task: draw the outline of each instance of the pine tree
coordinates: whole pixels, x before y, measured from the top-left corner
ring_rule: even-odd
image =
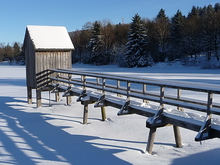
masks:
[[[220,10],[220,3],[216,3],[214,7],[216,13],[217,12]]]
[[[184,48],[185,52],[184,53],[188,55],[191,55],[192,58],[194,54],[196,59],[197,55],[202,52],[202,22],[201,20],[203,13],[202,9],[198,7],[193,6],[191,11],[184,22],[183,30],[184,44]]]
[[[90,50],[90,61],[87,63],[91,63],[97,65],[103,65],[108,64],[109,60],[107,59],[110,58],[105,56],[104,48],[104,44],[102,40],[101,27],[100,23],[99,23],[96,21],[93,26],[92,36],[89,42],[88,48],[89,46]]]
[[[219,14],[217,14],[216,10],[211,6],[213,5],[208,5],[204,10],[205,14],[202,20],[203,20],[203,27],[202,25],[203,33],[203,48],[206,53],[207,51],[208,57],[208,61],[210,58],[210,56],[213,51],[214,51],[216,57],[219,62],[218,49],[219,51],[220,37],[220,27],[219,22],[220,24]]]
[[[199,7],[196,7],[194,5],[188,15],[188,18],[195,17],[199,17],[200,13],[200,11],[201,11]]]
[[[168,17],[166,17],[165,10],[164,9],[160,9],[160,10],[157,16],[156,17],[157,19],[166,18],[168,21]]]
[[[184,47],[183,48],[184,43],[183,32],[183,24],[185,20],[185,16],[183,16],[181,11],[179,9],[176,14],[171,18],[171,38],[172,48],[172,52],[173,54],[171,59],[174,58],[174,59],[179,58],[182,56]]]
[[[92,36],[89,42],[89,46],[91,55],[91,57],[96,55],[101,45],[101,39],[100,41],[101,35],[101,25],[96,21],[93,26]]]
[[[126,50],[124,58],[125,65],[128,67],[136,67],[147,66],[151,65],[151,59],[148,54],[147,51],[147,47],[148,43],[147,38],[147,32],[142,23],[141,18],[138,14],[134,14],[136,15],[132,18],[132,22],[129,29],[128,37],[128,41],[126,45]]]
[[[154,28],[155,38],[158,44],[158,50],[157,61],[164,61],[165,58],[168,54],[169,47],[170,33],[170,23],[169,19],[165,14],[165,10],[163,9],[161,9],[158,14],[154,21]]]

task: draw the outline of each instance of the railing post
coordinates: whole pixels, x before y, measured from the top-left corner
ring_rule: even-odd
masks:
[[[177,101],[178,99],[179,101],[181,96],[182,90],[178,88],[177,91]],[[182,108],[178,106],[177,109],[177,110],[181,110],[182,112]]]
[[[100,78],[98,76],[96,79],[97,87],[100,85]],[[98,92],[102,92],[98,89],[97,90]]]
[[[146,92],[147,88],[146,84],[143,84],[143,94],[147,93]],[[148,103],[148,101],[144,99],[143,98],[143,103]]]
[[[101,107],[102,121],[105,121],[106,119],[106,114],[105,107],[103,106]],[[105,91],[106,79],[104,78],[102,78],[102,94],[105,98]]]
[[[209,92],[208,95],[207,108],[207,115],[211,115],[211,110],[213,99],[213,93]]]
[[[120,86],[121,85],[120,80],[117,80],[117,90],[119,90]],[[118,93],[117,94],[118,97],[122,97],[122,95]]]
[[[211,110],[213,98],[213,93],[209,91],[208,93],[207,108],[207,115],[205,119],[202,127],[201,127],[199,132],[195,138],[195,141],[200,141],[208,139],[213,138],[213,137],[210,131],[211,125],[211,119],[212,117]]]
[[[83,90],[86,90],[86,85],[85,87],[86,83],[86,76],[82,75],[81,78],[81,80],[83,84],[83,87],[82,85]]]
[[[173,125],[174,134],[176,145],[177,148],[182,147],[182,142],[181,138],[180,129],[178,126]],[[181,89],[177,89],[177,100],[179,100],[181,96]],[[178,106],[177,109],[178,110],[182,111],[183,109],[182,108]]]
[[[71,96],[66,96],[66,102],[68,106],[71,102]],[[70,74],[68,74],[69,87],[70,85],[71,87],[71,83],[70,83],[72,75]]]
[[[60,101],[60,95],[58,90],[56,93],[55,91],[55,100],[56,102]],[[59,75],[58,72],[56,76],[57,80],[57,81],[54,82],[57,84],[59,84],[58,77],[59,79]]]
[[[84,102],[83,103],[84,107],[83,118],[83,124],[87,124],[88,114],[88,102],[86,101]],[[86,90],[86,85],[85,87],[86,83],[86,76],[82,75],[84,76],[81,76],[81,80],[83,83],[83,87],[82,85],[83,91]]]
[[[163,100],[164,98],[164,91],[165,93],[164,89],[165,91],[164,86],[160,86],[160,110],[164,108]]]
[[[127,95],[128,109],[129,113],[130,111],[130,92],[131,86],[130,88],[131,84],[131,83],[127,81]]]

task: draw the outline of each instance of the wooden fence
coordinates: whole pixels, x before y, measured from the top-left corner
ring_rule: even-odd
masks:
[[[88,117],[88,104],[94,103],[94,107],[101,107],[102,120],[106,120],[105,106],[111,106],[120,109],[117,115],[136,114],[148,117],[146,124],[150,131],[146,150],[151,154],[157,128],[169,125],[173,126],[176,144],[177,147],[181,147],[182,145],[179,127],[181,127],[199,132],[195,138],[196,141],[200,141],[215,138],[220,138],[220,125],[213,122],[213,114],[217,119],[220,114],[220,104],[218,104],[218,99],[220,92],[220,86],[207,84],[172,81],[153,79],[135,78],[105,74],[88,72],[84,72],[65,69],[49,69],[48,79],[50,80],[47,87],[53,94],[54,92],[57,100],[59,100],[59,92],[64,92],[63,97],[67,97],[67,104],[70,104],[71,100],[71,96],[78,96],[77,101],[80,101],[84,107],[83,123],[86,124]],[[188,98],[181,96],[182,91],[193,92],[191,93],[198,92],[201,97],[205,95],[206,100],[192,98]],[[197,118],[192,118],[187,116],[188,112],[205,116],[202,121]],[[154,109],[151,107],[140,106],[142,102],[149,105],[154,104],[158,104],[158,109]],[[169,112],[165,109],[169,106],[176,107],[176,110]],[[154,93],[149,89],[154,88]]]

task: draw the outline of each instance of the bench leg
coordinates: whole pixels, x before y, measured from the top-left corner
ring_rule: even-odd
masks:
[[[32,88],[31,87],[27,87],[27,94],[28,104],[32,104]]]
[[[175,139],[176,145],[177,148],[182,147],[182,142],[180,132],[180,128],[177,126],[173,125]]]
[[[71,96],[66,96],[66,101],[67,105],[70,105],[71,103]]]
[[[101,107],[102,120],[103,121],[107,120],[106,119],[106,114],[105,107]]]
[[[155,127],[154,127],[150,128],[150,130],[148,140],[146,151],[150,154],[152,154],[152,151],[155,138],[156,133],[156,129],[158,128]]]
[[[36,97],[37,107],[41,107],[42,106],[41,97],[41,90],[36,90]]]
[[[59,92],[56,92],[55,95],[55,100],[57,103],[60,99],[60,95]]]
[[[87,124],[88,114],[88,104],[84,104],[84,108],[83,119],[83,124]]]

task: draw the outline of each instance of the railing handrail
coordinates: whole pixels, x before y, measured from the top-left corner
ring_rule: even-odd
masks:
[[[76,71],[69,69],[49,69],[49,71],[63,73],[69,74],[82,75],[92,77],[102,78],[115,80],[124,81],[124,82],[129,81],[130,83],[134,83],[151,85],[158,86],[162,86],[170,88],[187,90],[191,90],[201,92],[211,92],[215,94],[220,94],[220,85],[203,83],[199,83],[183,81],[174,81],[164,80],[149,78],[134,78],[123,76],[116,75],[110,74],[105,74],[92,72]]]

